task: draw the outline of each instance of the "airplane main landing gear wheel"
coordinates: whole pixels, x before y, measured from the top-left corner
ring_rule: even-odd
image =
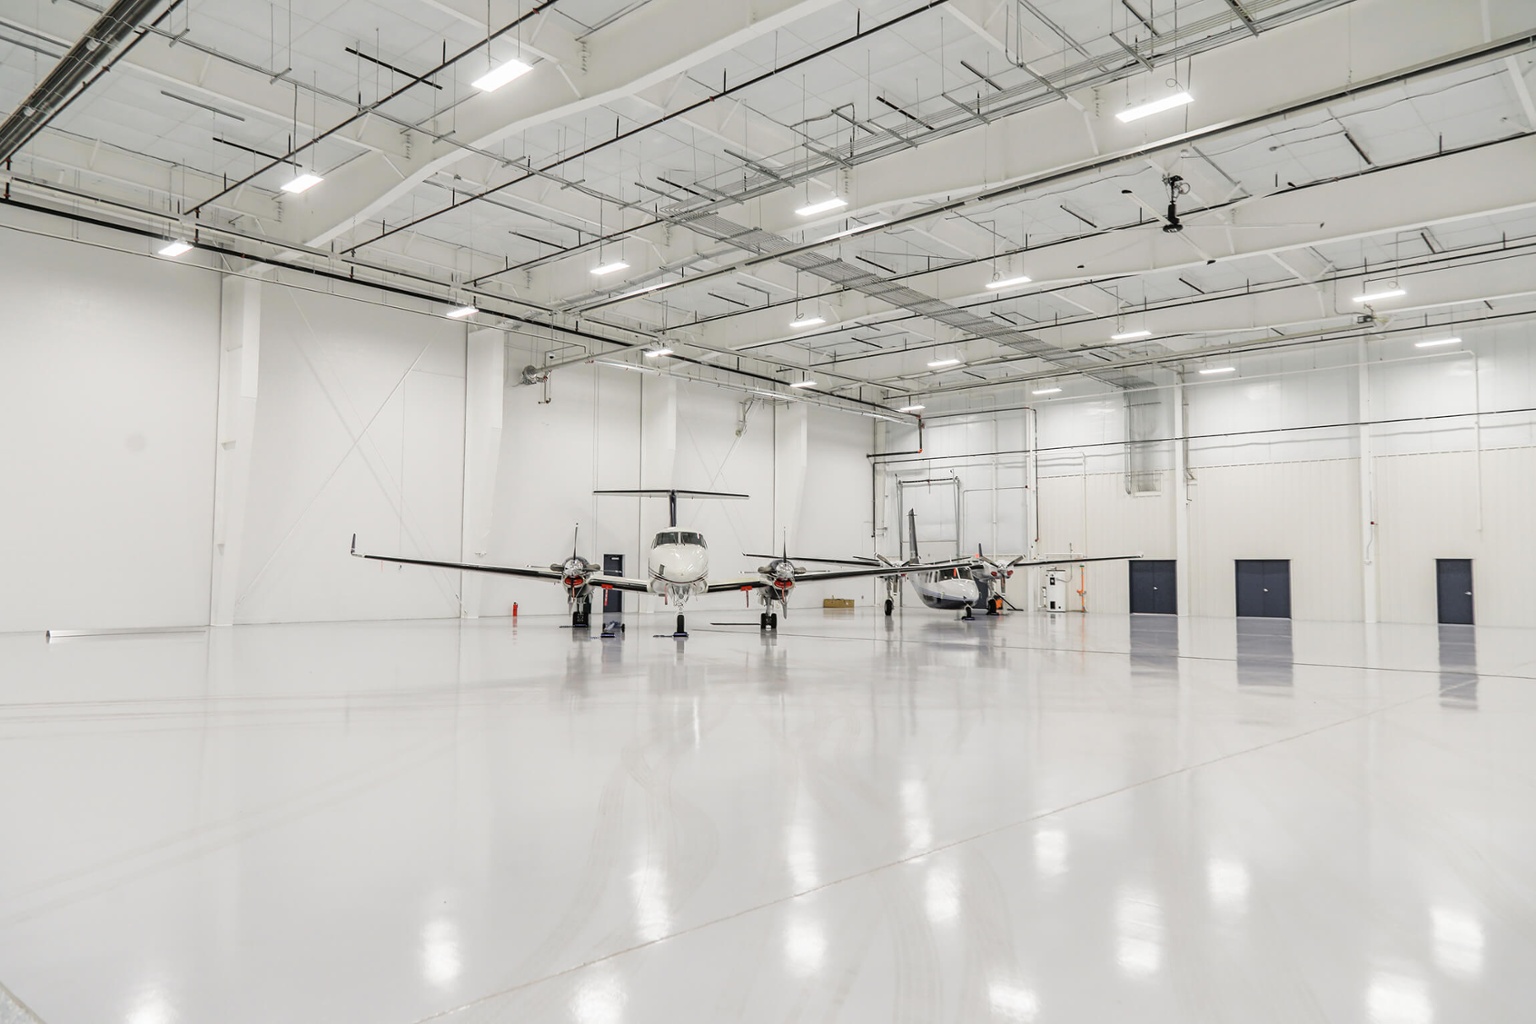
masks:
[[[884,603],[884,614],[888,617],[893,614],[894,602],[891,598],[887,598]]]

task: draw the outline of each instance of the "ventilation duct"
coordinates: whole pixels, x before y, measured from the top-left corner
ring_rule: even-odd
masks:
[[[0,127],[0,160],[8,160],[70,102],[80,88],[91,76],[108,63],[116,47],[139,27],[162,0],[115,0],[86,33],[66,54]]]

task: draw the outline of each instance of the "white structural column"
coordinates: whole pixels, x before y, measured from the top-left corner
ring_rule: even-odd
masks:
[[[642,375],[640,422],[640,463],[637,484],[640,488],[663,489],[678,486],[676,478],[678,402],[676,377]],[[640,560],[634,575],[643,575],[650,538],[647,526],[666,523],[666,502],[652,499],[636,500],[634,548]],[[636,608],[644,611],[653,599],[648,595],[636,594]],[[603,501],[614,502],[623,499],[600,499],[597,508],[599,516],[607,514]],[[688,508],[679,507],[679,519],[688,514]]]
[[[659,489],[676,487],[675,470],[677,447],[677,378],[669,376],[661,377],[645,376],[643,385],[641,415],[642,456],[638,486],[648,488]],[[641,551],[646,547],[641,536]]]
[[[261,317],[261,282],[229,275],[222,282],[219,383],[211,571],[210,625],[232,625],[236,600],[251,454],[257,404]]]
[[[1379,621],[1378,573],[1375,563],[1377,534],[1375,518],[1375,466],[1370,421],[1372,417],[1369,354],[1369,342],[1362,337],[1357,343],[1357,370],[1358,392],[1360,511],[1361,527],[1363,621],[1369,625]]]
[[[790,532],[789,541],[791,548],[803,551],[806,546],[802,538],[795,536],[799,528],[803,506],[808,453],[808,405],[794,402],[786,407],[774,406],[774,480],[773,551],[783,544],[786,530]]]
[[[1189,507],[1190,497],[1184,385],[1181,381],[1172,388],[1173,438],[1173,469],[1174,473],[1173,490],[1174,507],[1177,608],[1179,621],[1184,624],[1195,613],[1193,597],[1190,591],[1191,569],[1190,563],[1191,551],[1189,524]],[[1181,627],[1181,647],[1185,637]]]
[[[467,337],[464,424],[464,484],[462,509],[461,560],[467,562],[481,561],[488,551],[501,450],[505,381],[505,355],[506,339],[502,331],[491,329],[471,329]],[[481,573],[461,573],[461,617],[478,618],[482,583]]]

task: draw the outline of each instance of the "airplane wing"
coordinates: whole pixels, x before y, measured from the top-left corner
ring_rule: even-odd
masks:
[[[749,577],[745,577],[708,583],[706,593],[714,593],[744,590],[754,590],[769,585],[767,581],[760,574]]]
[[[795,574],[795,585],[825,581],[864,577],[901,575],[909,572],[922,573],[969,567],[973,560],[969,557],[949,561],[908,565],[884,565],[832,570],[817,570]],[[712,593],[739,590],[753,590],[771,584],[760,575],[710,583],[706,592]]]
[[[591,584],[600,588],[634,592],[649,592],[649,581],[631,578],[619,577],[599,574],[591,577]]]
[[[814,570],[796,575],[796,584],[874,576],[887,576],[911,573],[923,573],[970,567],[974,560],[968,557],[964,559],[955,559],[939,562],[912,564],[869,566],[854,568],[826,570]]]
[[[1050,566],[1060,566],[1091,562],[1112,561],[1126,561],[1139,559],[1144,556],[1140,553],[1134,555],[1077,557],[1061,557],[1028,561],[1020,558],[1004,564],[1004,569]]]
[[[794,556],[789,559],[794,563],[842,565],[874,565],[879,564],[878,559],[871,557],[856,556],[847,558],[827,558]],[[766,554],[742,553],[744,558],[769,560],[778,559],[781,555]]]
[[[559,581],[563,579],[563,572],[546,568],[503,566],[366,554],[356,551],[354,536],[351,554],[355,557],[397,564],[424,566],[546,580]],[[648,581],[599,574],[591,577],[591,584],[598,587],[640,592],[647,592],[649,588]]]

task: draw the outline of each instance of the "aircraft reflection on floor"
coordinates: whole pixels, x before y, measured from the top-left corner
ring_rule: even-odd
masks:
[[[1236,652],[1237,680],[1240,685],[1251,686],[1294,687],[1293,639],[1292,624],[1289,619],[1267,618],[1237,618],[1236,623]]]
[[[1440,679],[1440,703],[1442,707],[1474,710],[1478,709],[1478,691],[1476,627],[1468,625],[1439,625],[1438,632]]]
[[[1130,651],[1129,658],[1132,676],[1176,680],[1178,676],[1179,654],[1179,623],[1176,616],[1155,614],[1131,614],[1130,619]]]

